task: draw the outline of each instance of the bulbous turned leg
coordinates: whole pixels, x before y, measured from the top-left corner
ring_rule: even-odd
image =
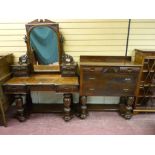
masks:
[[[72,94],[64,94],[63,103],[64,101],[64,120],[66,121],[70,121],[72,117],[71,112],[71,106],[72,98]]]
[[[85,96],[80,96],[80,106],[81,104],[80,117],[81,119],[85,119],[86,118],[88,114],[87,107],[86,102],[87,104],[87,97]]]
[[[124,117],[127,119],[131,119],[131,118],[133,114],[133,107],[132,107],[134,103],[134,97],[128,97],[127,100],[126,107],[126,111]]]
[[[15,98],[16,107],[17,111],[17,118],[20,122],[24,122],[26,119],[25,115],[24,117],[24,112],[23,99],[21,95],[16,95]]]
[[[134,101],[134,97],[121,97],[120,100],[120,114],[126,119],[130,119],[132,117],[133,113],[133,107]]]

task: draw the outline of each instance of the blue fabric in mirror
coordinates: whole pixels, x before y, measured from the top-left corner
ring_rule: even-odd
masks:
[[[30,44],[32,48],[35,52],[35,54],[40,65],[41,64],[46,65],[51,64],[57,62],[58,62],[59,57],[58,52],[59,54],[58,43],[58,37],[55,31],[52,29],[46,26],[39,26],[34,28],[33,28],[30,34]]]

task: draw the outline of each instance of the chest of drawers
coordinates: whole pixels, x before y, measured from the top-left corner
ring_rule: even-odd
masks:
[[[141,65],[131,62],[131,57],[106,57],[102,56],[98,57],[90,56],[82,56],[80,60],[80,92],[81,108],[86,109],[86,100],[87,96],[116,96],[125,97],[127,100],[132,97],[132,101],[136,95],[137,91],[137,84],[139,80],[139,77],[141,69]],[[81,116],[83,117],[87,116],[85,114]],[[82,110],[85,111],[87,110]]]

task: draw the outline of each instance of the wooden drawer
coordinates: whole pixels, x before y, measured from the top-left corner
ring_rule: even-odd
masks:
[[[57,92],[78,92],[78,86],[76,86],[70,85],[72,86],[66,85],[67,86],[63,85],[59,85],[58,87],[57,85]]]
[[[112,73],[112,74],[110,73],[106,73],[108,74],[92,75],[86,75],[82,77],[84,78],[80,80],[84,83],[82,84],[86,84],[90,85],[88,84],[101,85],[99,84],[106,85],[114,85],[119,83],[119,85],[134,85],[134,87],[137,80],[137,76],[136,75],[120,74]]]
[[[3,87],[4,93],[9,94],[20,94],[24,93],[24,95],[27,91],[27,87],[24,85],[4,85]]]
[[[123,85],[125,86],[121,87],[118,85],[102,86],[102,85],[94,87],[94,86],[89,85],[85,85],[85,87],[84,85],[81,93],[84,95],[89,96],[130,96],[134,95],[135,91],[135,88],[134,87],[130,87]]]
[[[55,85],[30,85],[29,87],[31,91],[56,91],[56,89]]]
[[[120,73],[131,73],[129,74],[133,73],[137,73],[138,74],[139,73],[141,68],[139,67],[120,67]]]
[[[105,67],[105,66],[103,67],[82,67],[83,74],[84,73],[90,73],[88,74],[96,73],[94,74],[99,73],[138,73],[140,71],[140,67],[117,67],[109,66]]]

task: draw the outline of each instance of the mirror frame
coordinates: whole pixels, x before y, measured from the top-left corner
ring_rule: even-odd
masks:
[[[26,29],[26,36],[25,40],[27,47],[27,54],[29,61],[30,64],[33,71],[34,72],[60,72],[60,68],[62,61],[63,50],[62,47],[62,41],[61,34],[59,32],[59,24],[57,23],[46,19],[44,20],[40,19],[42,20],[35,19],[37,20],[32,21],[25,25]],[[55,31],[58,37],[58,46],[59,52],[58,50],[59,54],[58,52],[59,58],[58,65],[43,65],[37,64],[36,57],[34,52],[31,47],[30,42],[30,34],[32,29],[36,27],[40,27],[38,26],[46,26],[50,28]]]

